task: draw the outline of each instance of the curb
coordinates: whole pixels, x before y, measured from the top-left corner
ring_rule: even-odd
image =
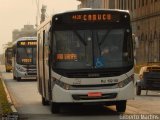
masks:
[[[11,106],[12,113],[14,114],[18,114],[18,113],[11,99],[10,95],[6,86],[4,82],[4,80],[2,76],[1,77],[2,83],[7,97],[7,99]]]

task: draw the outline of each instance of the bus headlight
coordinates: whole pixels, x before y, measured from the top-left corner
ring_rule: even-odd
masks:
[[[18,71],[22,72],[26,72],[26,69],[22,67],[18,66],[17,69]]]
[[[131,76],[124,80],[118,83],[118,87],[121,88],[125,86],[131,82],[131,81],[134,82],[134,75],[131,75]]]
[[[68,90],[72,87],[70,85],[63,82],[59,80],[56,80],[56,84],[63,88],[63,89]]]

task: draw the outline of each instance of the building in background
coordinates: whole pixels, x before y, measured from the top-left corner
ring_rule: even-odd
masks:
[[[134,33],[139,45],[138,45],[136,57],[137,59],[137,63],[142,64],[145,62],[153,62],[160,61],[160,0],[116,0],[117,2],[117,8],[120,9],[129,10],[132,17],[132,19],[133,33]]]
[[[19,38],[22,37],[33,37],[37,36],[37,32],[33,25],[25,25],[23,26],[25,27],[20,30],[16,29],[12,31],[12,42],[13,42]]]
[[[132,24],[133,33],[135,34],[136,46],[136,61],[138,64],[142,64],[146,62],[153,62],[160,61],[160,0],[77,0],[81,2],[81,4],[77,7],[80,8],[87,8],[85,7],[96,8],[114,9],[118,9],[129,10],[130,14],[131,14]]]
[[[100,8],[115,9],[116,7],[116,1],[114,0],[77,0],[81,2],[81,3],[78,7],[78,9],[83,8],[95,8],[93,9]]]

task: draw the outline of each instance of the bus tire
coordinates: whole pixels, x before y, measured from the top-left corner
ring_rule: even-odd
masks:
[[[126,108],[126,102],[128,101],[125,100],[123,101],[117,101],[116,106],[117,113],[118,112],[122,113],[125,112]]]
[[[21,81],[21,77],[17,77],[17,79],[16,77],[17,81]]]
[[[42,105],[45,105],[43,106],[48,105],[49,105],[49,101],[47,100],[43,97],[42,98]]]
[[[137,85],[136,88],[136,93],[138,96],[141,95],[141,87]]]
[[[60,104],[58,103],[51,102],[51,110],[52,114],[59,113],[60,111]]]
[[[13,76],[13,79],[16,80],[16,78],[17,77]]]

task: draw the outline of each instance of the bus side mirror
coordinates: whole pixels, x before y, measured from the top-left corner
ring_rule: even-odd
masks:
[[[139,48],[139,40],[137,36],[134,35],[136,34],[132,34],[132,38],[134,49]]]

